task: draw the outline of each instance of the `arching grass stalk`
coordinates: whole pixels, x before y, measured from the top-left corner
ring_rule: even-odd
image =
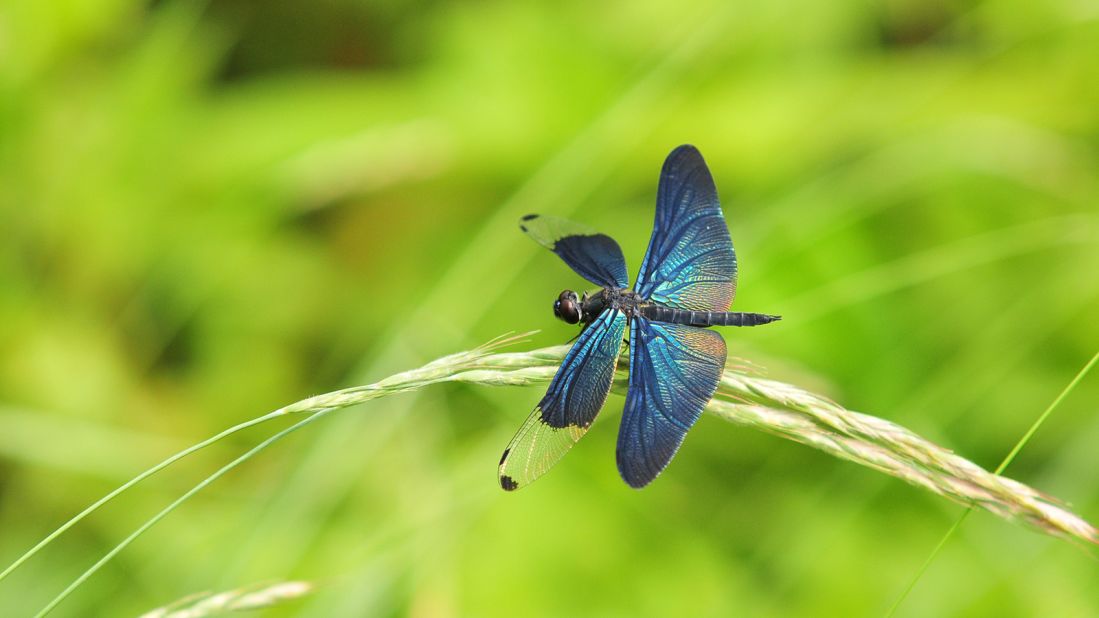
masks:
[[[1099,531],[1053,499],[1025,485],[993,473],[888,421],[848,410],[826,399],[782,382],[759,378],[729,364],[718,392],[706,409],[723,419],[818,448],[826,453],[873,468],[967,505],[979,507],[1010,520],[1021,522],[1045,533],[1099,544]],[[420,368],[398,374],[370,385],[349,388],[305,399],[223,433],[222,437],[243,427],[288,414],[310,414],[308,418],[267,439],[190,490],[152,518],[89,569],[42,611],[48,612],[134,539],[211,482],[284,436],[336,410],[382,397],[448,381],[487,385],[533,385],[550,380],[569,346],[558,346],[520,353],[494,353],[499,347],[516,342],[523,335],[502,337],[474,350],[443,357]],[[176,455],[132,480],[76,517],[9,567],[8,573],[73,524],[128,487],[215,439],[211,439]],[[621,394],[626,388],[626,369],[621,366],[613,388]]]
[[[516,335],[505,335],[493,340],[474,350],[463,352],[438,359],[418,369],[392,376],[376,384],[337,391],[326,396],[335,403],[334,408],[340,408],[387,394],[414,390],[428,384],[447,379],[450,372],[476,369],[478,359],[504,346],[516,343],[531,333]],[[317,412],[321,409],[309,404],[315,399],[307,399],[229,428],[209,438],[178,452],[144,471],[90,505],[56,529],[0,572],[1,581],[73,526],[127,490],[178,461],[227,437],[249,428],[291,413]],[[497,366],[507,366],[506,355],[498,355]]]
[[[832,455],[881,471],[970,507],[982,508],[1005,519],[1021,522],[1048,534],[1099,544],[1099,531],[1053,498],[1019,482],[990,471],[889,421],[848,410],[826,399],[780,382],[734,374],[727,371],[722,381],[719,394],[708,406],[708,410],[727,420],[812,446]]]
[[[291,600],[298,599],[312,592],[314,585],[303,581],[286,581],[272,584],[257,585],[216,593],[205,592],[192,595],[167,605],[142,614],[139,618],[200,618],[231,612],[246,611],[271,607]]]

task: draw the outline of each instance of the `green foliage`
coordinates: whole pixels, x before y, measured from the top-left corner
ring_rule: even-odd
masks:
[[[424,3],[170,2],[13,0],[0,7],[0,404],[0,553],[13,559],[74,513],[157,460],[245,419],[308,395],[367,382],[511,330],[543,328],[534,345],[565,342],[574,332],[552,320],[549,303],[577,278],[514,230],[517,216],[532,211],[575,217],[618,238],[635,269],[648,236],[657,171],[664,155],[679,142],[698,145],[713,168],[742,265],[737,308],[783,314],[775,328],[727,332],[733,354],[767,367],[770,374],[911,427],[989,468],[996,464],[1096,349],[1099,305],[1099,140],[1099,23],[1089,2],[888,3]],[[60,615],[135,614],[193,593],[291,579],[324,582],[315,594],[286,610],[294,615],[431,614],[874,615],[885,611],[960,511],[937,498],[800,447],[703,419],[668,472],[643,493],[618,482],[612,458],[619,398],[614,397],[588,436],[553,473],[527,492],[505,496],[493,483],[498,453],[539,396],[535,389],[484,389],[455,385],[378,402],[369,414],[332,416],[225,477],[118,556],[65,603]],[[1085,615],[1098,613],[1094,561],[1072,547],[977,514],[959,531],[897,615]],[[142,522],[210,472],[270,434],[250,431],[207,450],[78,526],[0,586],[4,615],[34,611]],[[1068,501],[1095,520],[1099,381],[1083,381],[1012,464],[1012,476]]]

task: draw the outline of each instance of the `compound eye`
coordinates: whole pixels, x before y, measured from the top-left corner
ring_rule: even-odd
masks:
[[[564,291],[554,303],[554,316],[569,324],[575,324],[579,322],[581,317],[581,312],[577,297],[574,292]]]
[[[570,300],[561,303],[559,317],[568,324],[577,324],[580,320],[580,312],[576,303]]]

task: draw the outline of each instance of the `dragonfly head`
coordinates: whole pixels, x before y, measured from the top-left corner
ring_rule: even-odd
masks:
[[[576,324],[582,319],[581,304],[577,295],[574,291],[566,290],[559,295],[558,299],[554,302],[553,309],[555,317],[569,324]]]

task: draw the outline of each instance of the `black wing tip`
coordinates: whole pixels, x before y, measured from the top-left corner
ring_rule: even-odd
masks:
[[[644,475],[635,477],[632,472],[627,473],[627,472],[620,470],[620,475],[624,482],[630,487],[635,490],[641,490],[648,486],[659,474],[655,475]]]
[[[520,218],[519,228],[524,232],[528,232],[528,228],[522,223],[536,219],[541,215],[538,214],[527,214]]]
[[[639,467],[635,465],[630,465],[623,459],[621,455],[616,453],[616,462],[620,476],[625,483],[633,489],[639,490],[644,488],[663,472],[664,467],[654,473],[648,469],[638,469]]]
[[[668,162],[684,159],[692,159],[704,162],[704,160],[701,153],[697,147],[691,144],[682,144],[671,151],[667,158]]]
[[[691,144],[682,144],[671,151],[665,160],[664,167],[665,171],[678,167],[692,168],[698,166],[706,167],[705,160],[698,148]]]
[[[639,490],[644,488],[650,484],[665,471],[678,452],[686,435],[685,432],[668,452],[666,447],[654,456],[651,452],[647,457],[636,451],[623,450],[621,443],[616,450],[616,465],[623,481],[632,488]],[[622,435],[620,431],[620,440]]]
[[[516,490],[519,486],[517,482],[507,475],[500,475],[500,481],[501,487],[506,491],[512,491]]]

